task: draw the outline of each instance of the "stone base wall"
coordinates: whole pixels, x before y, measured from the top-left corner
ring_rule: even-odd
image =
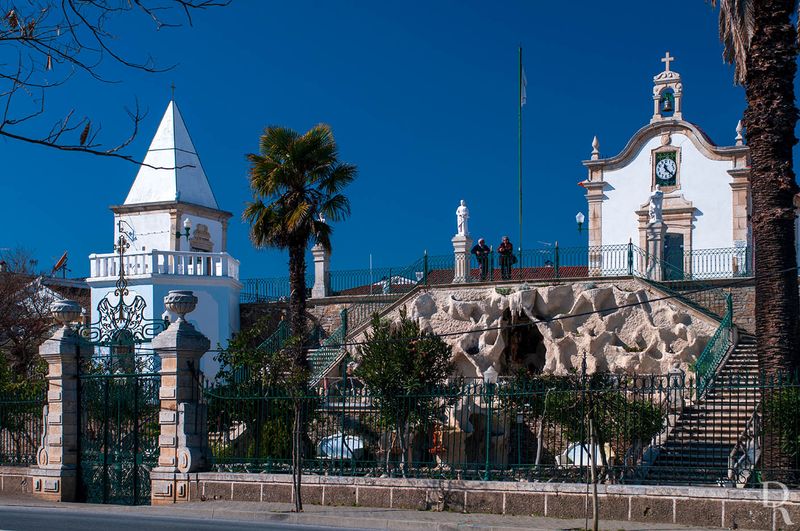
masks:
[[[303,476],[303,503],[334,506],[359,506],[402,509],[541,516],[560,518],[584,518],[585,514],[591,515],[592,501],[587,495],[587,486],[579,484],[461,481]],[[785,501],[783,491],[773,489],[770,501],[765,504],[761,490],[713,488],[612,485],[598,485],[599,514],[601,519],[654,523],[750,529],[764,529],[797,528],[800,524],[800,491],[787,492]],[[199,473],[189,475],[189,501],[224,501],[293,502],[291,476],[264,474]],[[788,525],[783,519],[784,510],[794,525]]]
[[[17,497],[24,496],[31,496],[33,492],[33,477],[36,469],[25,467],[0,466],[0,497],[9,496],[13,496]]]

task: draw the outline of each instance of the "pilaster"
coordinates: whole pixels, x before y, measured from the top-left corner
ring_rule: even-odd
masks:
[[[201,401],[202,391],[198,378],[200,358],[211,348],[209,340],[184,319],[195,307],[198,301],[191,291],[173,290],[164,298],[165,307],[180,316],[168,328],[153,339],[152,346],[161,359],[161,385],[159,392],[161,407],[159,415],[160,430],[158,467],[153,470],[151,500],[153,504],[164,504],[188,501],[188,473],[204,470],[208,467],[208,454],[206,415],[205,404]]]

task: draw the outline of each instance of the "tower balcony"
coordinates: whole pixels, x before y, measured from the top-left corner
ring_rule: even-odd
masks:
[[[119,276],[120,266],[124,269],[125,276],[129,278],[139,278],[159,276],[181,276],[231,278],[239,281],[239,261],[226,253],[171,251],[152,250],[145,252],[133,252],[124,254],[121,265],[119,255],[115,253],[90,255],[90,280],[113,280]]]

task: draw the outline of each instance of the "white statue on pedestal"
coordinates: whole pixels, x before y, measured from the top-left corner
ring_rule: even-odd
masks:
[[[649,205],[649,223],[663,222],[663,216],[662,212],[663,198],[664,194],[658,185],[650,196]]]
[[[460,206],[456,209],[457,223],[457,235],[464,236],[469,236],[468,223],[469,215],[469,211],[464,200],[460,200]]]

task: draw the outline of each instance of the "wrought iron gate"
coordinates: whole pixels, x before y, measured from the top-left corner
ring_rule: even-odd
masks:
[[[80,359],[78,396],[79,406],[79,458],[78,491],[80,498],[87,502],[134,505],[150,503],[150,470],[158,463],[160,359],[152,350],[143,348],[165,325],[164,321],[146,319],[143,314],[147,304],[140,295],[131,296],[127,287],[124,253],[128,246],[125,232],[120,225],[120,235],[114,249],[119,253],[119,275],[114,293],[115,303],[110,296],[101,300],[97,307],[99,321],[82,327],[80,332],[90,346]]]
[[[106,357],[95,356],[80,376],[80,480],[83,497],[87,502],[134,505],[150,503],[150,470],[157,465],[159,426],[158,421],[160,376],[155,370],[154,363],[157,358],[150,354],[140,355],[133,354],[115,359],[110,355]]]

